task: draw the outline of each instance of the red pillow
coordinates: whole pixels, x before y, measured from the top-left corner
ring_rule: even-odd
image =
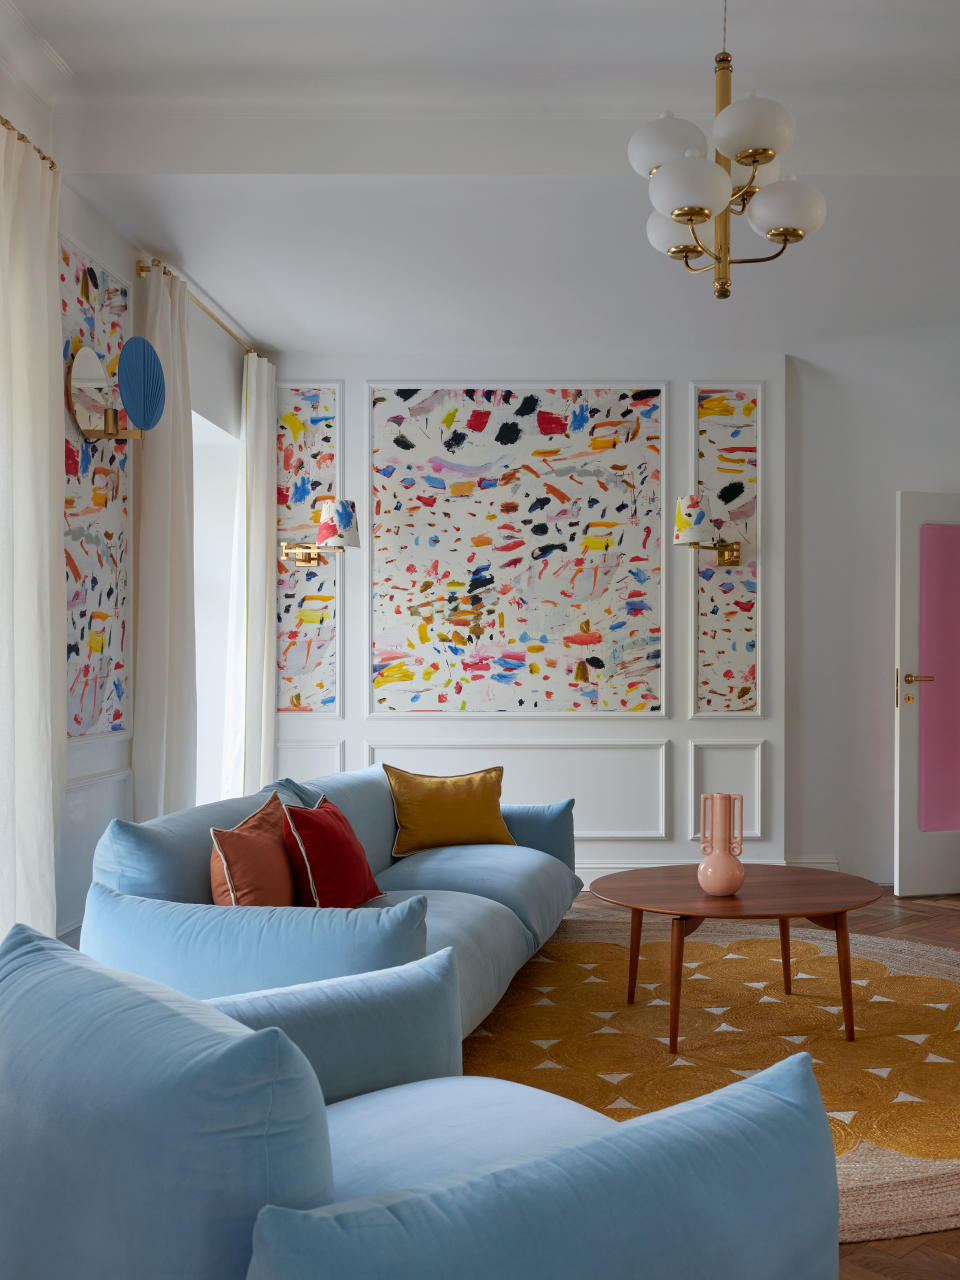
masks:
[[[324,798],[315,809],[283,806],[285,847],[290,860],[299,904],[303,906],[349,908],[358,906],[382,894],[372,874],[365,852],[345,815],[336,805]]]

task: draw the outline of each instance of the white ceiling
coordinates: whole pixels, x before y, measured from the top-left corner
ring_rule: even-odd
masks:
[[[625,145],[634,125],[664,106],[709,125],[713,96],[712,56],[720,46],[720,0],[225,0],[18,0],[25,30],[57,86],[52,149],[70,183],[130,239],[188,273],[259,342],[278,351],[329,352],[561,349],[636,353],[638,344],[686,341],[794,351],[813,339],[957,319],[951,278],[928,231],[938,211],[960,208],[960,0],[729,0],[729,46],[735,57],[737,95],[753,87],[785,101],[797,117],[797,136],[784,167],[823,178],[829,213],[824,229],[771,266],[737,268],[731,301],[713,302],[708,279],[696,280],[649,248],[642,229],[648,208],[644,184],[626,166]],[[740,254],[764,252],[764,244],[738,224]],[[11,0],[0,0],[0,44],[13,8]]]
[[[620,110],[673,102],[688,108],[709,94],[712,57],[720,46],[722,0],[363,0],[87,0],[19,0],[19,9],[34,31],[69,67],[62,94],[86,102],[117,98],[328,105],[368,110],[401,105],[442,110]],[[880,100],[958,103],[957,53],[960,48],[960,5],[950,0],[730,0],[729,45],[743,74],[742,89],[757,88],[800,105],[823,101],[840,113]]]
[[[910,234],[912,189],[873,178],[825,178],[828,221],[809,241],[790,248],[778,263],[735,267],[733,298],[714,301],[710,276],[692,277],[647,245],[643,227],[648,207],[645,186],[639,178],[391,177],[134,175],[70,179],[81,195],[99,207],[127,236],[193,276],[257,341],[280,351],[334,356],[394,352],[398,373],[401,352],[423,370],[437,350],[494,353],[548,350],[578,369],[581,351],[609,353],[609,365],[643,366],[645,349],[683,344],[797,352],[810,343],[881,330],[957,322],[955,276],[920,236]],[[960,208],[960,179],[925,179],[924,194],[939,208]],[[734,248],[739,257],[764,253],[769,247],[737,219]]]

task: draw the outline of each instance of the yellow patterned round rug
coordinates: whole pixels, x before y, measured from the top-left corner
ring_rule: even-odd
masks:
[[[679,1103],[742,1079],[798,1051],[810,1052],[834,1137],[841,1191],[841,1240],[852,1242],[960,1227],[960,955],[946,949],[860,935],[851,937],[856,1041],[844,1039],[835,951],[825,932],[794,930],[792,952],[792,996],[783,992],[778,934],[767,926],[709,922],[685,946],[678,1055],[668,1052],[669,942],[660,938],[641,946],[636,1004],[626,1004],[627,947],[595,936],[573,941],[565,928],[520,971],[500,1005],[464,1044],[464,1072],[501,1077],[552,1091],[622,1120]]]

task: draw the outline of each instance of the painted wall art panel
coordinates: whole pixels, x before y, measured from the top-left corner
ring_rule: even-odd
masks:
[[[318,568],[295,568],[289,563],[278,563],[277,600],[278,644],[278,711],[335,713],[337,706],[337,592],[336,581],[338,553],[325,556]],[[277,529],[278,541],[315,542],[320,501],[336,492],[336,456],[338,425],[337,387],[327,386],[279,386],[278,391],[277,456]]]
[[[131,634],[128,571],[130,550],[128,442],[84,439],[65,409],[65,463],[64,548],[67,620],[66,687],[68,733],[72,738],[130,729],[129,711]],[[91,347],[102,361],[114,392],[119,354],[130,327],[128,286],[64,239],[60,246],[60,284],[64,369],[81,345]]]
[[[717,567],[715,553],[698,551],[698,646],[696,668],[696,712],[755,712],[759,710],[757,670],[758,585],[757,560],[758,448],[758,388],[695,388],[698,483],[706,490],[718,514],[725,518],[719,533],[728,541],[740,540],[742,562],[739,567]]]
[[[373,528],[372,672],[374,712],[643,713],[661,710],[661,389],[528,387],[490,389],[410,385],[372,388]]]

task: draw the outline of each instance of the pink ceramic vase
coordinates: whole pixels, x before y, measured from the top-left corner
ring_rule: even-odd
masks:
[[[704,892],[713,896],[727,896],[735,894],[742,885],[745,873],[740,858],[743,834],[743,799],[741,794],[713,793],[701,795],[701,809],[700,816],[702,861],[698,869],[698,881]]]

